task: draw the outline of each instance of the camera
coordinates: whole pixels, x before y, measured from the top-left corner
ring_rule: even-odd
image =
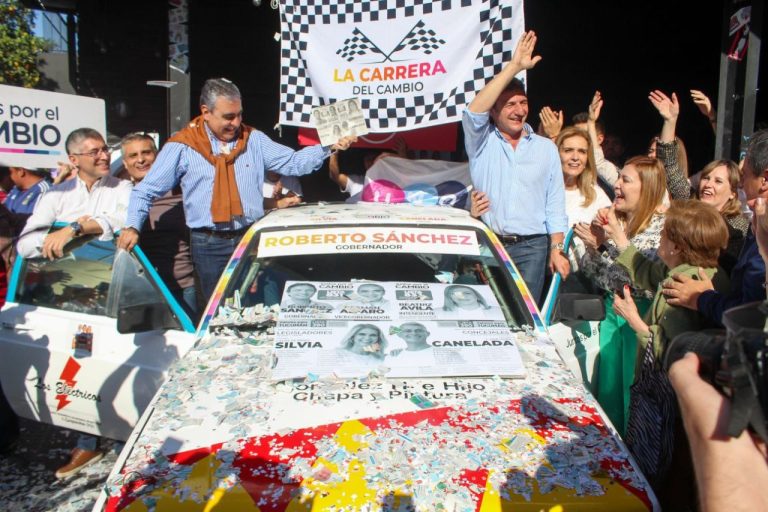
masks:
[[[694,352],[700,359],[699,375],[732,401],[727,432],[729,436],[738,437],[747,426],[764,441],[768,442],[768,364],[768,334],[766,330],[766,319],[768,315],[768,302],[758,302],[743,305],[730,309],[723,314],[723,324],[726,328],[725,335],[708,331],[682,333],[674,338],[667,349],[663,363],[665,371],[688,352]]]

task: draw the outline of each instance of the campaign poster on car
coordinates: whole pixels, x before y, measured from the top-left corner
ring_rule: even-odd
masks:
[[[375,370],[391,377],[431,377],[497,375],[509,377],[523,377],[525,372],[513,335],[490,288],[486,285],[390,282],[319,282],[289,281],[286,285],[275,335],[275,363],[272,379],[279,380],[315,376],[362,377]]]
[[[397,320],[506,320],[503,313],[489,285],[400,282],[359,281],[355,282],[331,282],[289,281],[285,284],[281,307],[280,319],[372,320],[376,321]]]

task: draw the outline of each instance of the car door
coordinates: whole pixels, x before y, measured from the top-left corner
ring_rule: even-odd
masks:
[[[19,416],[120,440],[126,439],[142,412],[164,380],[167,368],[188,351],[194,341],[194,326],[138,247],[131,256],[121,251],[139,269],[130,279],[144,282],[145,301],[157,309],[165,308],[167,317],[174,319],[175,328],[126,333],[118,332],[117,314],[107,315],[107,300],[115,285],[113,271],[116,255],[115,241],[101,241],[93,237],[81,237],[63,257],[55,260],[17,258],[9,284],[6,303],[0,312],[0,376],[4,393]]]
[[[565,241],[569,258],[572,264],[572,272],[564,282],[558,273],[553,276],[542,310],[543,319],[557,348],[560,355],[573,374],[581,379],[590,391],[595,392],[599,351],[599,324],[604,316],[604,309],[600,315],[597,311],[602,303],[602,298],[591,284],[590,280],[578,266],[579,248],[572,229],[567,233]]]

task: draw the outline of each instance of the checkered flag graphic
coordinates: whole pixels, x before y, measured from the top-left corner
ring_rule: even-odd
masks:
[[[393,50],[392,54],[396,53],[401,50],[407,48],[413,51],[421,51],[429,55],[446,43],[446,41],[438,38],[433,30],[425,28],[425,23],[421,19],[404,38],[402,42]]]
[[[281,0],[281,57],[280,124],[312,128],[312,108],[358,95],[370,131],[376,133],[406,130],[460,121],[463,111],[478,91],[499,72],[512,55],[517,40],[524,31],[523,0]],[[386,92],[391,87],[413,83],[414,79],[398,80],[346,81],[344,65],[353,70],[364,61],[370,72],[388,67],[415,65],[412,57],[431,60],[438,58],[451,70],[451,56],[446,51],[455,52],[452,29],[442,21],[446,16],[433,16],[441,13],[456,21],[472,23],[477,27],[473,64],[450,81],[440,81],[442,75],[434,76],[428,90]],[[320,26],[331,26],[345,34],[336,48],[328,48],[320,30],[314,31]],[[367,25],[383,23],[403,29],[387,42],[387,36]],[[330,87],[327,83],[329,70],[338,67],[338,77]],[[324,80],[324,93],[319,93],[313,80]],[[325,58],[317,58],[318,48],[325,49]],[[366,92],[352,92],[353,85]]]
[[[356,27],[353,31],[352,36],[344,41],[344,46],[335,52],[336,54],[351,63],[356,57],[366,55],[370,53],[385,55],[375,44],[373,44],[365,34]]]

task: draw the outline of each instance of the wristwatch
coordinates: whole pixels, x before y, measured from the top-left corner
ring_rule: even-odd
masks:
[[[81,235],[83,230],[82,226],[79,222],[75,221],[69,224],[69,228],[72,229],[73,233],[73,237],[77,237]]]
[[[564,243],[560,242],[556,243],[551,244],[550,249],[554,251],[555,250],[564,251],[565,247]]]

